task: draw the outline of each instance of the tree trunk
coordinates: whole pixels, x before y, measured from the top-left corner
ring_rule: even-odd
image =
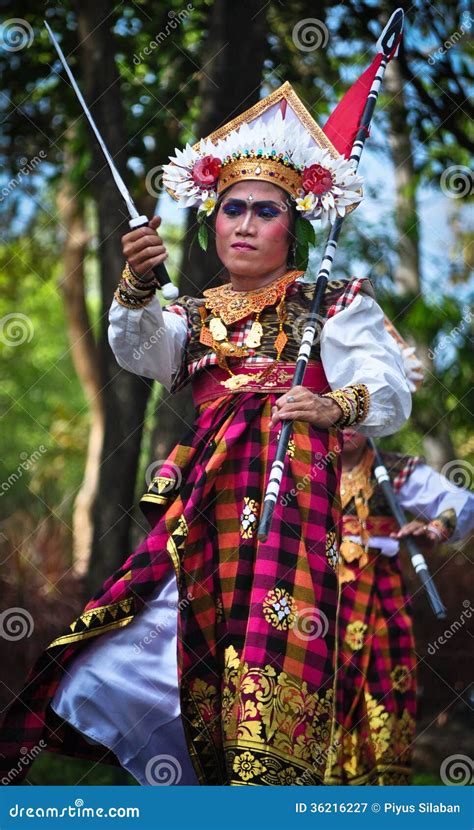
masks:
[[[389,118],[389,143],[395,170],[396,198],[395,216],[398,242],[397,248],[398,262],[395,271],[395,283],[398,293],[406,298],[407,308],[416,296],[421,294],[420,247],[418,210],[416,197],[418,182],[413,163],[413,151],[408,124],[408,115],[404,94],[404,82],[398,60],[388,63],[384,79],[386,91],[391,95],[387,107]],[[412,418],[417,427],[424,435],[424,448],[428,462],[439,469],[455,456],[455,452],[445,418],[433,428],[433,421],[439,420],[439,415],[433,416],[433,412],[439,413],[444,411],[444,395],[439,395],[439,385],[436,380],[436,371],[425,344],[417,343],[417,354],[425,368],[425,382],[430,383],[433,388],[430,411],[415,406]]]
[[[199,138],[204,137],[254,104],[259,100],[266,46],[267,24],[267,2],[251,0],[236,3],[225,0],[215,0],[210,10],[209,29],[202,60],[203,64],[199,87],[201,114],[195,131]],[[195,296],[218,281],[222,268],[211,239],[207,253],[201,250],[195,238],[197,232],[196,211],[190,210],[188,217],[180,279],[180,294]],[[157,416],[157,422],[151,441],[153,459],[165,457],[186,430],[186,425],[192,423],[195,414],[189,387],[172,400],[165,391]]]
[[[101,581],[121,564],[129,553],[130,512],[134,502],[134,488],[141,442],[144,414],[152,383],[119,368],[107,341],[107,314],[123,265],[120,237],[128,230],[125,208],[95,138],[91,133],[92,173],[91,183],[98,205],[102,311],[98,350],[98,360],[105,418],[103,445],[100,464],[99,487],[93,510],[94,531],[87,589],[95,591]],[[114,49],[113,21],[110,16],[110,4],[103,0],[84,0],[77,6],[80,46],[80,61],[85,97],[108,148],[121,174],[125,177],[127,135]]]
[[[62,223],[66,230],[63,258],[64,272],[59,284],[63,299],[73,363],[88,402],[90,413],[90,427],[86,460],[83,480],[75,500],[73,512],[73,567],[77,575],[84,576],[88,570],[93,535],[92,506],[97,493],[100,457],[103,442],[104,426],[104,415],[101,386],[101,378],[97,361],[97,348],[93,335],[85,298],[84,259],[89,236],[85,227],[83,205],[70,182],[69,174],[73,161],[70,157],[66,162],[62,185],[58,194],[58,207]]]
[[[414,295],[420,292],[419,225],[416,197],[417,191],[417,179],[413,164],[411,140],[407,123],[407,112],[403,89],[403,80],[398,62],[394,60],[388,64],[384,79],[385,90],[390,96],[388,108],[390,126],[389,131],[389,143],[394,164],[396,191],[395,217],[398,234],[398,241],[397,245],[398,261],[395,272],[395,280],[397,289],[400,294]]]
[[[205,136],[247,109],[259,100],[266,46],[266,10],[269,3],[250,0],[238,3],[230,3],[226,0],[216,0],[212,6],[207,46],[203,51],[203,70],[200,81],[201,116],[196,128],[198,137]],[[194,295],[217,281],[222,268],[213,244],[208,252],[203,252],[195,240],[193,244],[197,228],[195,210],[189,212],[180,286],[181,293]]]

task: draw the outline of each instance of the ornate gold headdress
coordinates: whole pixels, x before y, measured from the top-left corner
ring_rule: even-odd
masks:
[[[169,164],[163,166],[163,182],[169,193],[184,207],[198,207],[198,211],[208,216],[213,212],[218,195],[234,183],[246,180],[266,181],[279,186],[295,200],[296,208],[305,219],[334,222],[338,215],[343,216],[347,210],[353,209],[362,198],[361,188],[362,180],[354,170],[353,164],[338,152],[327,136],[318,126],[289,83],[286,83],[245,112],[193,146],[188,144],[183,150],[176,150]]]

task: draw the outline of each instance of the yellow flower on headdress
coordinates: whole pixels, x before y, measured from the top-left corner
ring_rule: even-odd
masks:
[[[210,195],[204,199],[199,208],[199,212],[205,212],[207,217],[211,215],[214,210],[217,201],[215,195]]]
[[[296,199],[296,210],[304,212],[312,211],[316,201],[314,196],[312,193],[308,193],[304,198],[300,197]]]

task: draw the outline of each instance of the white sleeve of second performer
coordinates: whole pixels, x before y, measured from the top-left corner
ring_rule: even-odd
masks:
[[[368,295],[360,293],[349,306],[333,316],[325,324],[321,333],[321,357],[327,380],[332,390],[356,384],[366,384],[370,394],[370,405],[368,415],[362,423],[357,425],[357,430],[368,436],[381,436],[397,432],[409,417],[411,410],[411,396],[404,371],[402,355],[397,344],[385,328],[383,313],[376,301]]]

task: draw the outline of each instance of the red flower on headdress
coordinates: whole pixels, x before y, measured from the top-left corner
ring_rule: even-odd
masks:
[[[203,187],[215,184],[219,174],[222,165],[220,159],[209,155],[197,161],[194,165],[192,171],[192,178],[195,183]]]
[[[309,167],[305,168],[303,172],[302,186],[305,191],[313,193],[318,196],[321,196],[330,191],[334,183],[332,172],[319,164],[314,164]]]

